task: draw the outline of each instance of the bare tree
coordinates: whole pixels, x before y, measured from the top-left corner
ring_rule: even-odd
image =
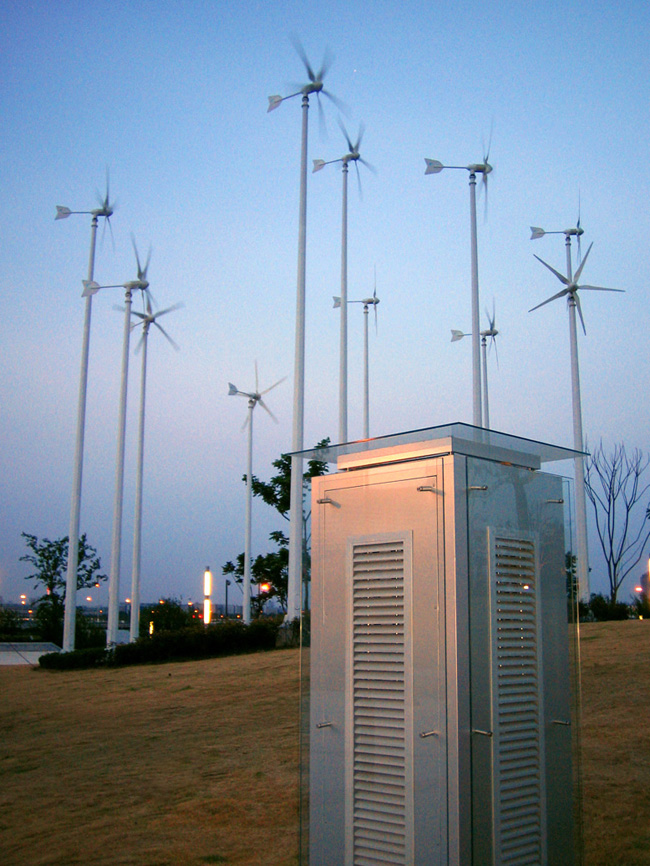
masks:
[[[585,482],[587,493],[594,509],[598,536],[607,566],[610,589],[610,599],[613,606],[617,600],[617,594],[624,580],[641,560],[650,536],[650,505],[646,498],[650,483],[643,478],[650,461],[638,448],[628,457],[624,444],[616,445],[610,454],[606,453],[601,442],[585,462]]]

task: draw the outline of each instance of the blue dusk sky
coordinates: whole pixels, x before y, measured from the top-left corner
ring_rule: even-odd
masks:
[[[203,567],[211,565],[222,598],[221,565],[243,550],[246,401],[228,396],[228,381],[250,391],[257,359],[262,387],[288,376],[267,398],[279,423],[256,411],[254,473],[268,479],[272,460],[291,446],[301,110],[298,97],[267,114],[268,95],[291,93],[307,81],[289,35],[298,35],[315,69],[328,49],[334,57],[324,85],[350,108],[345,122],[352,138],[365,123],[361,153],[377,170],[361,167],[362,199],[352,169],[349,191],[349,297],[372,295],[376,268],[379,330],[370,333],[371,436],[472,419],[470,340],[450,343],[450,329],[471,330],[468,173],[452,170],[424,177],[425,156],[458,166],[481,161],[491,131],[488,216],[480,199],[478,231],[481,311],[495,304],[499,355],[489,357],[491,426],[496,430],[572,446],[568,318],[564,298],[528,313],[562,286],[533,256],[535,252],[559,270],[566,269],[563,235],[530,241],[530,225],[558,231],[575,225],[580,207],[583,252],[594,243],[582,277],[588,283],[625,289],[625,294],[584,293],[581,301],[588,333],[579,337],[584,426],[587,442],[648,450],[649,381],[648,314],[650,8],[646,2],[371,2],[367,3],[206,0],[61,0],[57,3],[6,0],[0,5],[1,173],[3,216],[0,237],[1,340],[0,595],[10,601],[28,588],[21,531],[54,538],[68,533],[83,319],[82,281],[87,272],[91,217],[80,215],[54,222],[55,205],[91,211],[110,171],[111,194],[117,201],[111,233],[100,227],[94,276],[102,285],[135,279],[132,232],[144,257],[151,245],[150,285],[158,307],[185,303],[161,322],[181,348],[178,353],[154,330],[149,355],[141,598],[201,596]],[[335,164],[308,178],[305,445],[338,433],[338,320],[331,297],[340,293],[341,171]],[[93,300],[81,530],[87,533],[109,572],[123,319],[112,307],[123,303],[123,292],[107,288]],[[131,353],[120,598],[130,593],[140,355]],[[350,439],[362,436],[362,309],[353,304],[349,316]],[[308,158],[337,159],[347,151],[333,103],[322,96],[326,135],[311,97]],[[268,531],[282,526],[272,509],[254,502],[253,554],[268,551]],[[592,588],[605,591],[604,566],[591,532]]]

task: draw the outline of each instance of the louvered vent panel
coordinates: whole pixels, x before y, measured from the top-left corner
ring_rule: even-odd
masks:
[[[503,866],[532,866],[543,863],[543,787],[540,733],[540,697],[535,548],[533,541],[497,536],[494,541],[493,554],[493,667],[495,698],[494,712],[495,784],[495,862]]]
[[[407,864],[408,790],[406,721],[405,612],[405,565],[404,542],[381,542],[354,545],[352,551],[352,707],[353,766],[352,771],[352,861],[355,866],[379,866]]]

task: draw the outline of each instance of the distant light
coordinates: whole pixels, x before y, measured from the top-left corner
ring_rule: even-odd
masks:
[[[638,585],[636,586],[635,586],[634,590],[636,593],[640,593],[644,591],[643,590],[642,586]]]
[[[164,600],[165,599],[160,599],[159,601],[159,605],[160,603],[161,605],[165,603]]]
[[[204,593],[203,616],[204,624],[207,625],[211,622],[212,614],[211,598],[212,590],[212,575],[209,566],[206,566],[204,574]]]
[[[154,623],[155,622],[151,621],[149,623],[149,633],[151,636],[154,632]]]
[[[271,587],[270,583],[266,582],[261,584],[260,583],[259,589],[260,587],[260,592],[265,593],[266,593],[270,592],[271,588]]]
[[[92,602],[92,598],[91,596],[87,596],[86,599],[87,602]]]
[[[125,603],[129,604],[131,603],[131,599],[130,598],[126,598],[125,601]]]
[[[26,599],[26,594],[21,594],[20,597],[20,599]]]

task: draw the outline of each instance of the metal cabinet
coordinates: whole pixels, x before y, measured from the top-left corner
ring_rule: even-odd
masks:
[[[311,675],[309,809],[311,866],[408,866],[534,864],[572,866],[573,852],[571,718],[562,479],[539,471],[539,458],[521,452],[521,439],[512,453],[456,435],[418,444],[417,449],[371,449],[338,456],[338,472],[312,480]]]

